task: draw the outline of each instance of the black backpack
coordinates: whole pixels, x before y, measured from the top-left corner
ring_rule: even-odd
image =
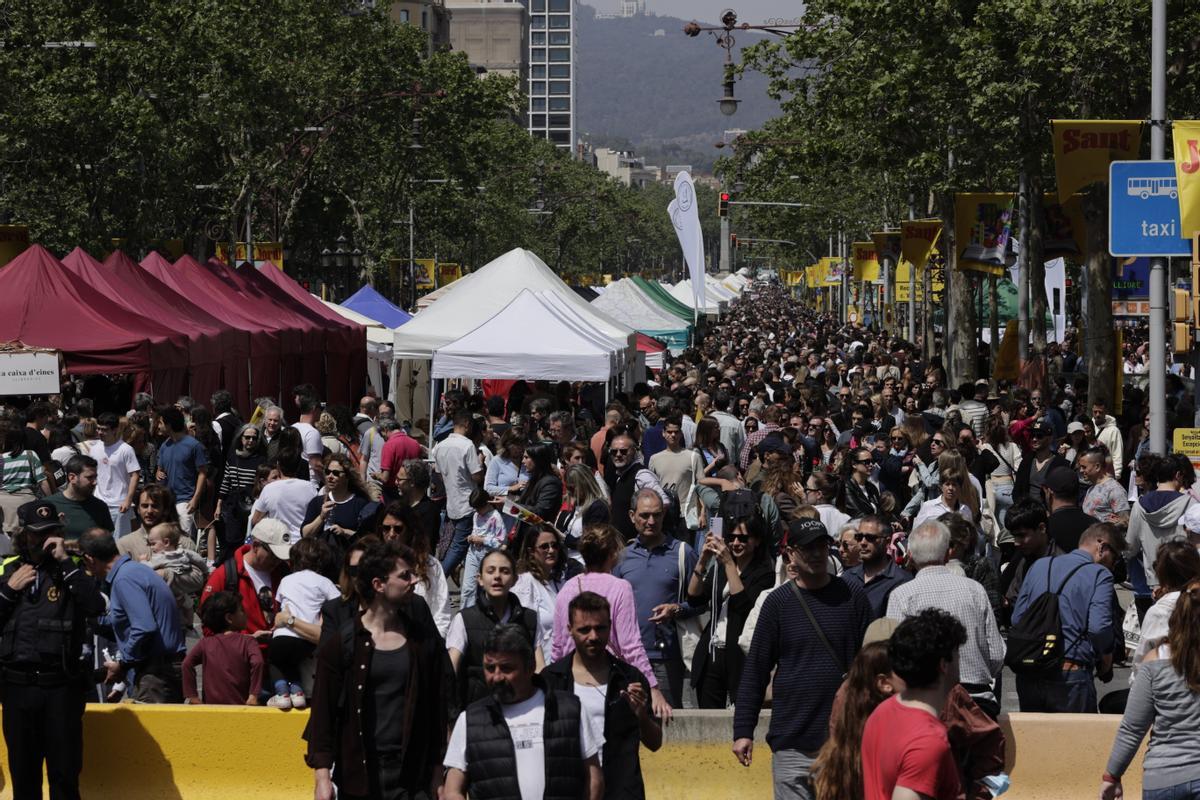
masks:
[[[1035,599],[1019,622],[1013,625],[1008,636],[1005,663],[1015,674],[1034,675],[1052,674],[1061,670],[1065,650],[1059,606],[1059,598],[1066,585],[1075,574],[1088,563],[1078,566],[1069,573],[1055,592],[1048,589]],[[1047,570],[1047,586],[1052,572],[1053,556]]]

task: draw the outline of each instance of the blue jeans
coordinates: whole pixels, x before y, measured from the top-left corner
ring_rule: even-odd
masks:
[[[1158,789],[1143,789],[1142,800],[1200,800],[1200,781],[1194,780]]]
[[[469,548],[467,540],[473,528],[472,514],[458,519],[450,519],[454,530],[451,542],[442,561],[442,570],[449,580],[452,571],[464,560]]]
[[[1047,677],[1024,675],[1016,675],[1016,685],[1021,712],[1074,713],[1097,713],[1097,697],[1092,669],[1084,670],[1062,671],[1059,676]]]
[[[483,560],[488,551],[482,546],[471,545],[467,552],[460,584],[460,609],[464,609],[474,605],[476,597],[476,591],[478,583],[477,578]]]

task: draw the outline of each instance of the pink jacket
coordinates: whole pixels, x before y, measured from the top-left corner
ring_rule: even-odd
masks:
[[[583,591],[590,591],[607,598],[611,608],[612,625],[608,650],[614,655],[630,664],[642,672],[652,688],[657,686],[657,681],[651,668],[642,642],[632,587],[627,580],[606,573],[588,573],[571,578],[559,591],[556,598],[552,643],[552,659],[556,661],[574,650],[574,644],[569,631],[568,607],[571,600]]]

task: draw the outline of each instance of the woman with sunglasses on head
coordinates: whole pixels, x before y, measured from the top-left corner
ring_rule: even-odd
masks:
[[[416,576],[413,585],[414,593],[424,599],[429,608],[439,632],[442,636],[446,635],[453,617],[449,587],[440,563],[433,555],[429,539],[424,534],[415,511],[403,501],[395,501],[384,507],[378,527],[378,534],[385,541],[395,541],[411,549],[415,556],[411,565]]]
[[[695,650],[692,667],[692,681],[700,708],[723,709],[729,706],[739,684],[744,655],[737,644],[748,616],[761,593],[771,589],[775,583],[775,574],[771,561],[764,523],[760,515],[756,513],[749,517],[724,519],[722,527],[728,531],[722,538],[711,532],[706,537],[697,566],[691,573],[687,587],[688,603],[694,608],[710,607],[714,612]],[[715,569],[708,569],[715,560]]]
[[[538,620],[538,645],[541,649],[545,663],[551,663],[552,638],[556,599],[559,591],[566,581],[582,572],[582,564],[568,557],[562,536],[552,526],[544,525],[535,536],[528,536],[520,554],[517,567],[518,577],[512,591],[525,608],[535,609]]]
[[[324,489],[309,502],[301,529],[302,536],[320,538],[333,549],[335,558],[340,562],[349,543],[359,536],[372,531],[379,504],[371,499],[348,454],[331,454],[325,458]]]

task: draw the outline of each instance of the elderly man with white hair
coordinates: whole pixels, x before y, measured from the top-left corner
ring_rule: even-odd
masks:
[[[967,642],[960,650],[960,682],[981,708],[994,718],[999,714],[999,704],[993,690],[993,682],[1003,664],[1005,649],[985,588],[975,580],[956,574],[946,565],[950,548],[950,532],[946,525],[935,519],[917,526],[908,539],[908,553],[917,575],[911,580],[895,588],[890,595],[886,616],[901,621],[928,608],[942,609],[957,618],[967,630]]]

